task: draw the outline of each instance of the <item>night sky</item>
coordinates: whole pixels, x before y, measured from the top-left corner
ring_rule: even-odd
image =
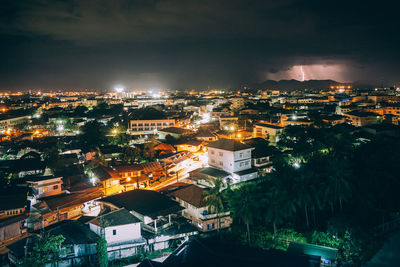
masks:
[[[0,60],[0,89],[55,89],[112,88],[119,85],[129,88],[204,88],[235,87],[256,83],[268,79],[332,79],[343,82],[358,81],[389,85],[400,83],[399,14],[395,1],[322,1],[278,0],[274,1],[208,0],[197,1],[157,0],[71,0],[67,1],[47,0],[1,0],[0,12],[1,55]]]

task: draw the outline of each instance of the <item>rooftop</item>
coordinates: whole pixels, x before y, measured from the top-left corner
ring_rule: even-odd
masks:
[[[184,201],[198,208],[203,207],[205,206],[204,197],[204,191],[208,190],[207,189],[199,186],[197,185],[192,184],[185,186],[176,190],[169,194]]]
[[[109,203],[113,205],[118,207],[127,209],[129,211],[134,211],[138,213],[155,219],[159,216],[163,216],[171,214],[179,211],[183,209],[178,203],[172,200],[168,197],[159,192],[147,190],[136,189],[134,190],[111,196],[101,199],[100,201]]]
[[[251,148],[252,147],[236,140],[232,139],[227,139],[223,138],[213,142],[209,143],[207,146],[211,148],[215,148],[223,150],[234,151],[238,151]]]
[[[131,224],[136,223],[140,223],[140,220],[124,208],[116,210],[115,210],[103,215],[96,218],[88,222],[99,226],[105,226],[103,227],[115,226]]]

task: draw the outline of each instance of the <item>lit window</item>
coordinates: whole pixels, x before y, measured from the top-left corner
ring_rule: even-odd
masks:
[[[223,156],[223,152],[219,152],[219,156]]]

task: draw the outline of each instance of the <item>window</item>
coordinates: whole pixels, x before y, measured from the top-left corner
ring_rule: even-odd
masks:
[[[54,185],[53,188],[53,190],[57,190],[58,189],[58,185]]]
[[[214,223],[209,223],[211,224],[207,224],[207,230],[211,230],[214,229]]]
[[[240,167],[243,167],[244,163],[242,162],[240,162]]]
[[[249,162],[247,160],[245,163],[245,166],[248,166],[249,164]]]
[[[161,126],[163,124],[159,122],[158,121],[157,126]]]
[[[239,156],[241,158],[243,158],[243,153],[240,153]]]
[[[116,235],[116,231],[117,230],[113,229],[113,235]]]
[[[43,192],[47,192],[48,188],[47,187],[43,187],[42,190]]]
[[[215,163],[215,160],[213,159],[211,159],[211,163]]]
[[[221,156],[223,156],[223,152],[219,152],[219,156],[223,157]]]
[[[220,166],[223,166],[223,162],[221,160],[219,163]]]
[[[214,155],[215,154],[214,150],[211,150],[211,154]]]

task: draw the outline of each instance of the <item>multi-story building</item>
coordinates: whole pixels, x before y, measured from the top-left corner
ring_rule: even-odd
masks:
[[[259,137],[266,139],[272,144],[276,143],[278,141],[278,137],[284,129],[283,127],[277,125],[264,123],[258,123],[254,125],[253,130],[253,136],[254,138]]]
[[[207,232],[215,230],[219,228],[221,229],[230,227],[232,220],[229,210],[218,215],[214,212],[210,212],[206,204],[205,197],[205,193],[208,189],[204,187],[198,185],[190,184],[177,189],[171,192],[171,196],[185,208],[182,212],[182,216],[188,219],[195,226],[202,232]]]
[[[357,111],[354,111],[346,113],[344,115],[349,123],[355,126],[363,126],[367,125],[374,124],[378,123],[379,119],[379,115],[378,117],[377,114],[370,112],[363,112]]]
[[[154,134],[158,131],[157,130],[170,127],[174,127],[175,125],[175,120],[173,119],[157,119],[155,120],[131,120],[130,125],[130,134],[133,135],[139,135]]]
[[[30,116],[2,116],[0,119],[0,131],[5,131],[8,129],[13,129],[15,126],[23,124],[28,121],[29,117]]]
[[[229,100],[231,101],[230,109],[231,108],[233,110],[242,109],[240,108],[244,107],[244,102],[245,104],[244,98],[233,98]]]
[[[208,163],[211,167],[223,170],[231,175],[232,182],[235,183],[249,180],[254,179],[258,177],[257,170],[253,169],[251,165],[251,155],[252,147],[236,140],[230,139],[221,139],[216,141],[215,141],[208,144]]]

